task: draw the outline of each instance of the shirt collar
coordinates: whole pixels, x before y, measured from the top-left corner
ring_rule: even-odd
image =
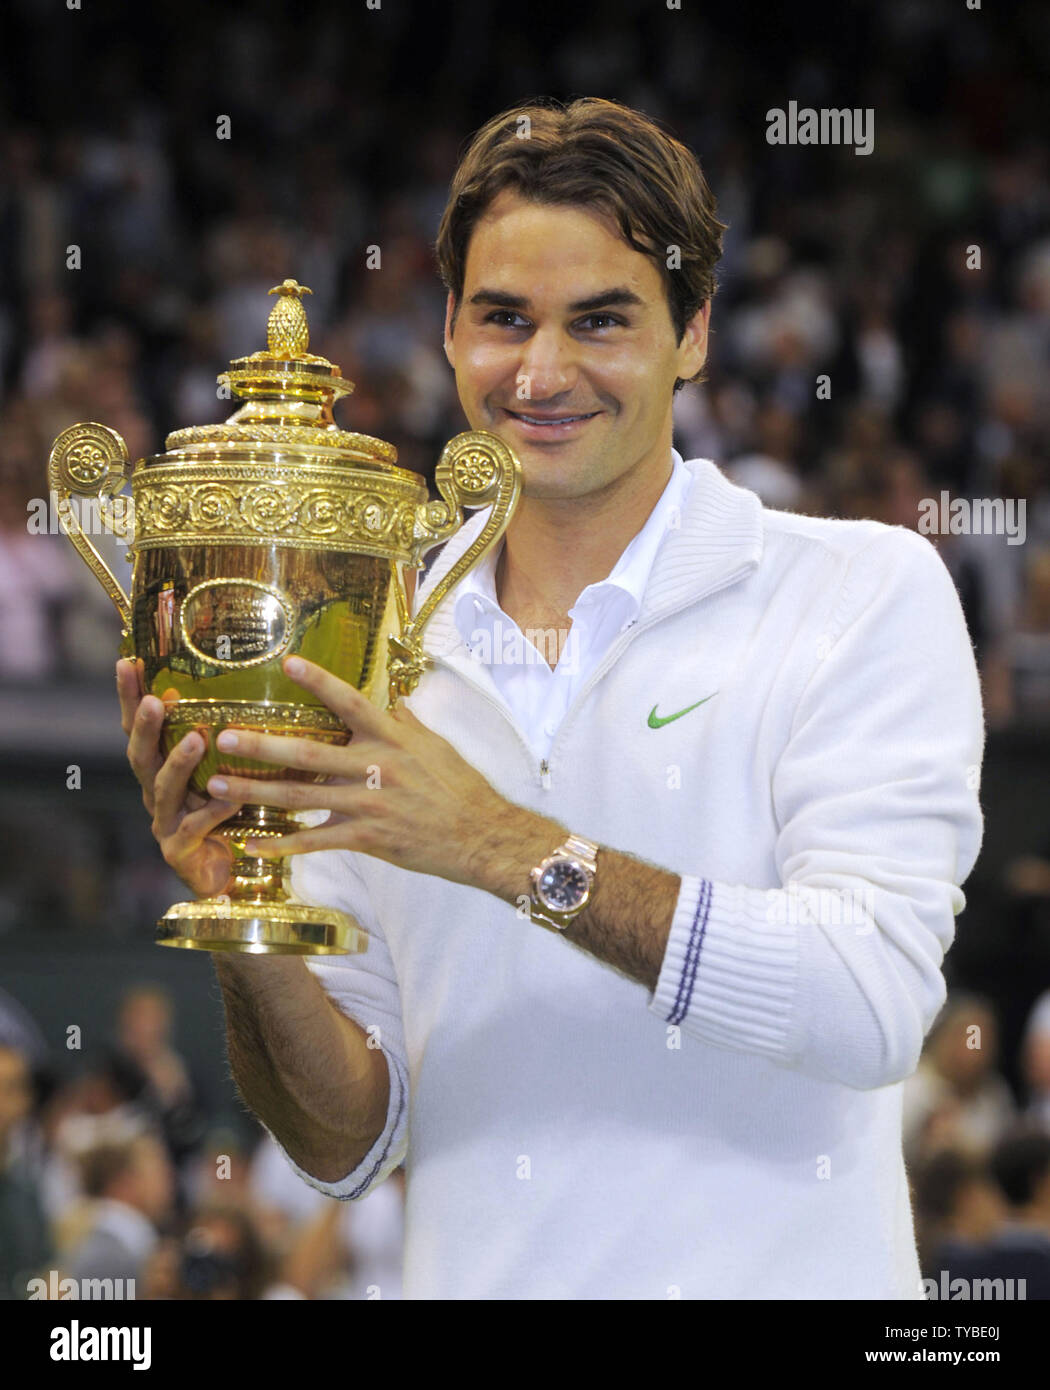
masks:
[[[672,449],[672,475],[640,531],[631,539],[608,576],[585,587],[567,616],[574,618],[603,599],[620,598],[624,616],[635,616],[640,609],[648,578],[665,532],[669,526],[680,524],[682,512],[694,477],[676,450]],[[455,625],[464,641],[468,643],[482,613],[501,614],[495,582],[497,564],[504,543],[501,539],[467,574],[453,592],[453,612]]]
[[[739,579],[756,569],[761,559],[764,535],[762,502],[755,493],[730,481],[712,461],[704,459],[685,460],[672,448],[672,478],[645,525],[622,554],[611,575],[600,584],[615,584],[639,598],[639,618],[676,608]],[[469,623],[473,628],[479,615],[472,602],[475,596],[496,606],[494,576],[499,544],[438,603],[423,632],[423,645],[428,654],[445,656],[466,645],[456,616],[460,597],[470,594]],[[483,530],[491,508],[477,510],[443,547],[416,593],[413,613]],[[668,525],[679,466],[691,477],[679,504],[681,525]]]

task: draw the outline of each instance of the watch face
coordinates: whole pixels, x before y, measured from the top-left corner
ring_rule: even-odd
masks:
[[[555,911],[566,911],[574,909],[583,901],[588,889],[588,876],[575,862],[565,859],[559,859],[547,867],[539,877],[537,884],[537,895],[548,908]]]

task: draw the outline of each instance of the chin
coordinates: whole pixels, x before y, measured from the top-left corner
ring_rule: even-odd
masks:
[[[567,477],[535,476],[529,477],[527,465],[524,465],[522,496],[533,500],[565,500],[582,497],[595,490],[592,480],[576,472]]]

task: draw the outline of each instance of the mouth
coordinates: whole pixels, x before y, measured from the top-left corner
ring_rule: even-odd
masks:
[[[589,421],[601,413],[549,415],[514,412],[502,407],[505,414],[526,437],[539,438],[560,438],[576,433]]]

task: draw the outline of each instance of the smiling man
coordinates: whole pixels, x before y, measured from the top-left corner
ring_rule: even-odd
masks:
[[[463,267],[455,261],[455,202],[440,246],[450,287],[446,316],[446,352],[455,369],[460,400],[472,426],[502,434],[521,456],[525,477],[525,499],[500,554],[495,577],[502,611],[521,628],[553,629],[562,640],[574,623],[569,611],[588,586],[606,579],[666,489],[671,477],[671,385],[698,375],[705,361],[713,263],[703,265],[699,246],[685,304],[669,303],[666,272],[623,240],[607,207],[535,201],[510,187],[497,194],[476,221]],[[709,207],[693,234],[705,233],[714,256],[719,227]],[[695,190],[699,209],[706,195],[698,170]],[[683,326],[678,332],[672,315],[676,307]],[[684,470],[675,493],[685,488]]]
[[[498,552],[446,596],[425,633],[431,664],[412,698],[385,712],[308,662],[286,669],[345,719],[355,734],[345,749],[240,732],[238,748],[265,761],[330,773],[330,784],[211,782],[206,805],[186,791],[202,747],[192,734],[162,763],[159,700],[139,698],[131,669],[119,673],[129,751],[166,858],[197,892],[222,891],[229,859],[209,832],[247,796],[330,816],[271,848],[295,854],[293,882],[304,898],[352,912],[371,935],[367,954],[328,961],[217,956],[233,1069],[242,1093],[306,1182],[342,1198],[360,1198],[406,1160],[405,1296],[419,1298],[921,1298],[901,1136],[901,1086],[946,995],[941,968],[983,832],[977,791],[984,729],[974,656],[952,581],[930,543],[906,529],[772,512],[705,459],[686,461],[672,448],[672,396],[702,372],[723,227],[694,155],[643,115],[612,102],[588,99],[509,110],[479,131],[455,175],[436,247],[448,295],[445,346],[469,424],[498,432],[521,457],[525,492]],[[478,514],[442,549],[424,586],[436,583],[482,528]]]

